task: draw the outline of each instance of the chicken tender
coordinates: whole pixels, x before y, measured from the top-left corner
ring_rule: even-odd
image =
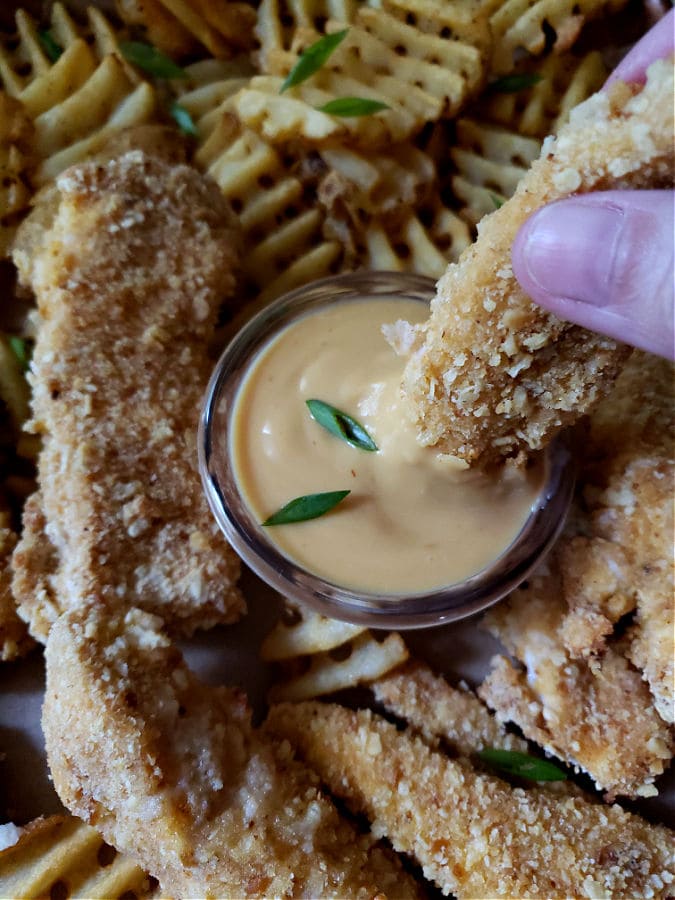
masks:
[[[454,688],[442,677],[434,674],[426,665],[418,661],[412,661],[379,679],[371,685],[376,701],[384,706],[387,711],[408,722],[430,743],[440,738],[451,746],[455,752],[464,756],[469,756],[487,747],[528,752],[527,742],[518,736],[508,733],[505,728],[469,688]]]
[[[596,94],[575,109],[557,137],[546,138],[541,155],[521,181],[514,197],[480,223],[478,239],[440,279],[428,322],[413,329],[404,322],[395,329],[397,349],[408,356],[402,387],[421,442],[482,466],[543,447],[559,429],[580,417],[607,391],[629,352],[623,345],[558,319],[532,303],[521,290],[511,268],[511,247],[519,227],[539,206],[574,193],[621,188],[667,187],[673,184],[673,61],[661,59],[650,67],[645,87],[614,84],[610,90]]]
[[[40,497],[28,506],[26,536],[15,553],[15,593],[33,634],[44,641],[57,612],[92,595],[109,605],[137,605],[160,615],[179,633],[236,619],[245,608],[236,586],[239,560],[221,536],[204,499],[197,470],[196,435],[201,397],[211,368],[206,349],[221,302],[234,294],[239,231],[216,187],[190,168],[131,151],[118,158],[85,164],[64,172],[20,230],[14,255],[22,282],[36,294],[40,319],[32,366],[33,430],[43,435],[44,446],[39,459]],[[38,521],[44,515],[46,539],[40,541]]]
[[[665,828],[649,824],[615,806],[605,807],[574,797],[563,797],[537,790],[513,789],[495,778],[477,773],[431,749],[422,740],[367,711],[356,712],[336,706],[311,702],[273,707],[266,726],[275,736],[286,738],[336,795],[353,810],[368,816],[375,834],[386,835],[397,850],[411,855],[445,894],[453,893],[459,898],[496,897],[670,897],[675,876],[672,833]]]
[[[366,900],[421,896],[421,892],[393,855],[341,817],[330,801],[320,792],[318,778],[293,758],[289,746],[253,731],[244,695],[236,689],[202,686],[161,631],[159,618],[137,609],[114,613],[99,604],[64,613],[51,628],[46,650],[47,682],[43,721],[49,763],[56,788],[66,807],[96,827],[116,848],[125,851],[160,880],[163,890],[177,897],[351,897]]]
[[[648,796],[658,793],[653,783],[665,769],[673,754],[673,740],[669,729],[654,708],[648,686],[616,647],[608,646],[603,656],[592,665],[582,660],[573,660],[563,645],[560,626],[566,610],[557,569],[543,570],[530,579],[528,586],[515,592],[509,600],[490,611],[485,620],[489,630],[525,668],[517,668],[504,657],[495,657],[492,669],[478,691],[480,697],[494,710],[500,720],[517,724],[525,736],[543,746],[546,751],[587,772],[607,795]]]
[[[10,563],[12,552],[16,544],[17,536],[11,527],[9,510],[2,507],[0,501],[0,661],[10,661],[22,656],[33,646],[33,642],[28,634],[25,623],[17,615],[15,600],[11,588],[12,577]]]

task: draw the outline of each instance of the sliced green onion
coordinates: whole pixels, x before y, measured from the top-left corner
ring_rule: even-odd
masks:
[[[261,524],[264,526],[269,526],[296,523],[320,517],[338,505],[351,492],[348,490],[335,491],[305,495],[292,500],[281,508]]]

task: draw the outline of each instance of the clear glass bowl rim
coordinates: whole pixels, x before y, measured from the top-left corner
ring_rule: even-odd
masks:
[[[563,527],[573,492],[575,476],[573,456],[564,438],[558,437],[545,449],[546,476],[538,504],[512,544],[489,567],[459,583],[412,595],[359,592],[327,581],[284,556],[254,518],[240,494],[228,459],[229,410],[251,361],[272,336],[296,319],[330,304],[356,298],[398,295],[429,302],[435,292],[435,282],[430,278],[398,272],[361,272],[334,276],[310,283],[278,298],[249,320],[227,345],[215,367],[205,393],[198,434],[199,468],[207,500],[219,525],[231,545],[250,568],[281,595],[331,617],[375,628],[414,629],[449,623],[472,616],[497,602],[524,581],[549,551]]]

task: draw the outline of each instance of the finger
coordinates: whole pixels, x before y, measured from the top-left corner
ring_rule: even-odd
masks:
[[[630,344],[669,358],[675,357],[673,317],[675,303],[674,266],[674,195],[672,191],[613,191],[578,196],[553,203],[535,212],[520,229],[513,246],[512,257],[514,273],[526,293],[536,302],[560,317]]]
[[[655,60],[669,56],[675,50],[675,10],[671,10],[635,45],[619,64],[607,80],[605,88],[619,80],[631,83],[636,82],[641,83],[645,81],[646,68]]]

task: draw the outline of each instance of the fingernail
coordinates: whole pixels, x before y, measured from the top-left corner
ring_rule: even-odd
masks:
[[[553,296],[601,306],[611,303],[616,276],[621,237],[624,227],[624,214],[621,208],[611,203],[595,204],[566,200],[546,206],[532,216],[526,225],[527,235],[523,250],[524,261],[530,277],[540,289]]]

